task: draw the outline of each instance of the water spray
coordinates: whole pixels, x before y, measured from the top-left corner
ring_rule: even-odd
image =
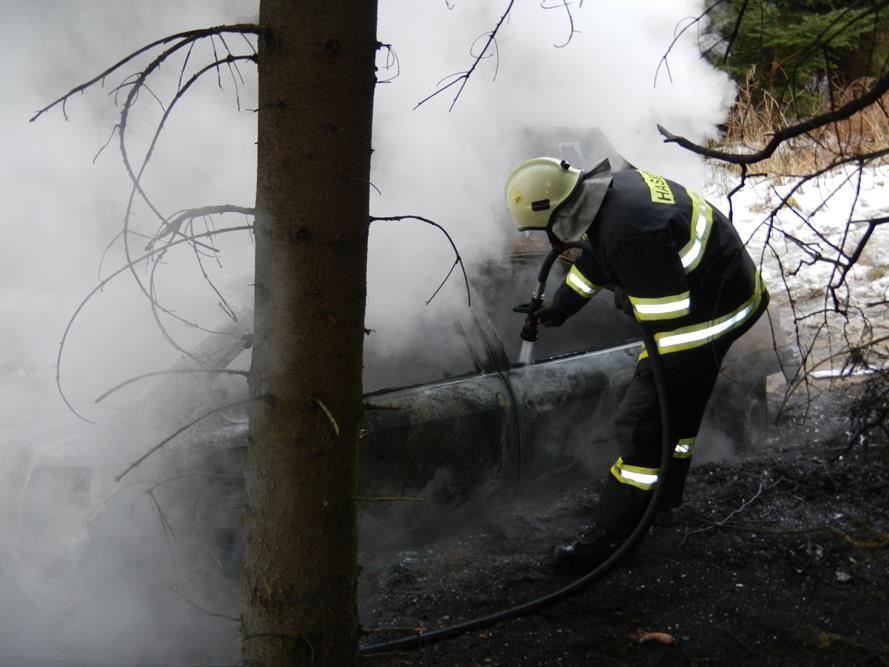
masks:
[[[359,655],[369,655],[423,647],[487,628],[499,623],[525,616],[569,598],[579,593],[592,583],[602,578],[638,545],[647,533],[658,510],[666,486],[663,482],[656,485],[646,509],[635,528],[621,545],[604,561],[589,572],[568,585],[551,593],[523,604],[489,615],[451,626],[359,648]],[[646,327],[640,323],[643,341],[651,365],[660,407],[662,431],[662,451],[660,465],[660,479],[665,480],[672,460],[674,442],[664,367],[654,337]],[[561,253],[570,248],[591,249],[585,241],[554,246],[545,259],[538,275],[538,286],[532,297],[521,333],[523,342],[519,360],[520,365],[528,362],[536,340],[539,321],[533,314],[542,306],[547,278],[553,264]]]
[[[539,318],[534,315],[543,305],[547,279],[554,262],[565,249],[571,248],[590,249],[589,243],[584,242],[576,242],[553,247],[545,259],[538,273],[538,284],[527,307],[527,312],[524,306],[517,307],[515,312],[526,312],[526,318],[520,333],[522,343],[518,359],[518,364],[523,365],[527,364],[530,360],[534,345],[538,335]]]

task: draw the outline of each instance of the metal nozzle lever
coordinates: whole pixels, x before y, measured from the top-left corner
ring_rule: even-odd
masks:
[[[514,312],[527,314],[520,334],[521,339],[525,341],[532,342],[536,341],[538,337],[539,318],[533,315],[542,307],[543,301],[543,294],[539,291],[532,296],[530,303],[522,304],[513,308]]]
[[[541,308],[543,299],[535,295],[532,299],[529,305],[529,310],[520,334],[522,340],[532,342],[536,341],[538,337],[539,318],[532,314]]]

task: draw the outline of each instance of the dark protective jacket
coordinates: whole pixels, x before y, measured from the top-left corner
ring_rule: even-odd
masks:
[[[654,333],[661,355],[695,348],[717,339],[738,337],[751,326],[768,305],[768,293],[757,269],[734,228],[725,216],[698,195],[673,181],[642,171],[631,169],[614,173],[612,182],[583,239],[590,241],[592,251],[583,251],[556,292],[553,305],[566,316],[573,314],[603,287],[619,287],[626,291],[635,318],[649,326]]]

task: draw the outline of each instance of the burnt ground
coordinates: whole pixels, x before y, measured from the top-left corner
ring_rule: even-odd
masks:
[[[806,421],[802,404],[789,409],[779,425],[770,429],[760,450],[743,457],[693,465],[679,522],[669,528],[653,528],[640,547],[611,573],[576,596],[529,616],[418,650],[364,658],[362,665],[512,666],[517,665],[889,665],[889,445],[870,442],[847,450],[848,404],[858,385],[848,384],[824,390],[809,408]],[[572,582],[574,578],[552,572],[548,550],[585,522],[595,504],[601,482],[581,479],[562,483],[559,491],[528,493],[479,512],[429,526],[425,541],[398,544],[364,557],[361,591],[364,643],[373,643],[421,629],[436,629],[495,612],[541,596]],[[639,640],[648,632],[668,633],[675,645]]]

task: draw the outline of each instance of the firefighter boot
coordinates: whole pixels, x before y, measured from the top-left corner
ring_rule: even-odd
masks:
[[[553,566],[557,571],[575,574],[584,574],[590,571],[603,562],[619,547],[620,541],[609,535],[596,524],[581,528],[576,539],[569,544],[558,545],[553,551]]]

